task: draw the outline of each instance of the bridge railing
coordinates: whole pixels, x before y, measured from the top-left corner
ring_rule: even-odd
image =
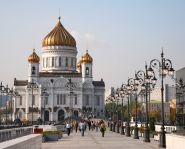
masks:
[[[28,135],[33,133],[33,127],[21,127],[17,128],[7,129],[0,130],[0,142],[1,142],[9,140],[23,136]]]

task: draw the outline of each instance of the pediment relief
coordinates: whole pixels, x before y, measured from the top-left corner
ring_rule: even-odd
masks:
[[[83,88],[93,88],[94,87],[92,83],[93,82],[87,81],[83,83]]]
[[[48,88],[51,87],[51,83],[48,81],[46,81],[42,83],[42,87],[44,88]]]
[[[68,80],[64,78],[61,78],[54,81],[54,87],[59,88],[65,88],[65,86],[68,81]]]

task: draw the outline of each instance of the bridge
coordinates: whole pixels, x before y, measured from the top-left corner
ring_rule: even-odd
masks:
[[[121,148],[130,149],[159,149],[158,144],[159,146],[159,142],[153,140],[155,139],[151,138],[150,137],[151,143],[143,142],[143,136],[138,139],[133,139],[133,136],[129,137],[122,135],[119,133],[114,132],[110,131],[109,131],[108,127],[105,133],[105,137],[102,137],[100,131],[96,132],[97,131],[87,130],[85,132],[85,136],[81,136],[81,134],[78,130],[77,134],[74,130],[68,137],[66,133],[64,133],[62,138],[58,137],[57,137],[56,141],[42,142],[42,134],[34,134],[32,129],[36,127],[22,127],[18,128],[6,129],[0,130],[0,149],[34,149],[57,149],[61,148],[68,149],[88,149],[123,149]],[[173,134],[168,133],[167,135],[166,133],[167,138],[166,139],[167,149],[183,149],[185,144],[184,141],[184,136]],[[49,126],[45,125],[43,125],[49,128]]]
[[[50,142],[42,143],[42,149],[62,149],[60,148],[69,149],[137,149],[158,149],[158,146],[159,142],[152,140],[150,141],[152,142],[148,143],[143,142],[143,138],[141,138],[138,140],[131,137],[126,137],[125,135],[121,135],[114,132],[112,132],[108,130],[105,133],[105,137],[102,137],[100,131],[96,132],[95,130],[93,131],[86,130],[84,137],[82,137],[80,132],[78,130],[77,134],[74,130],[68,137],[65,133],[63,136],[59,141],[54,142]]]

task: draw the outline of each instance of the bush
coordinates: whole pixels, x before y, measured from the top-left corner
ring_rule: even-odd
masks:
[[[43,137],[43,142],[48,141],[58,141],[58,140],[60,137],[60,132],[58,131],[45,131],[44,130],[43,135],[42,139]]]
[[[59,131],[44,131],[43,134],[43,136],[52,135],[57,135],[55,134],[59,135]]]

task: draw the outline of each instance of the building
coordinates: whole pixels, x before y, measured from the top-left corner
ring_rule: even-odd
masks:
[[[173,85],[165,84],[165,101],[168,102],[172,100],[172,99],[176,99],[176,87]]]
[[[149,110],[150,112],[154,111],[159,112],[159,116],[161,117],[161,113],[160,115],[162,107],[160,106],[162,106],[161,103],[162,102],[151,100],[149,107],[151,109]],[[168,102],[164,102],[164,120],[167,124],[167,121],[169,124],[170,120],[170,103]]]
[[[176,71],[177,84],[176,91],[176,97],[177,115],[176,121],[178,126],[181,126],[177,129],[185,129],[185,67]]]
[[[64,27],[61,23],[60,16],[58,22],[52,31],[43,39],[42,44],[43,49],[41,57],[41,71],[40,68],[40,58],[34,49],[33,52],[28,58],[28,80],[20,80],[14,79],[14,88],[21,96],[15,98],[14,107],[14,119],[18,117],[22,120],[36,121],[38,118],[42,118],[42,120],[59,122],[63,120],[68,117],[78,117],[91,114],[98,116],[103,116],[104,112],[104,101],[105,85],[103,79],[99,81],[93,81],[93,59],[87,51],[81,58],[77,64],[77,52],[76,41]]]

